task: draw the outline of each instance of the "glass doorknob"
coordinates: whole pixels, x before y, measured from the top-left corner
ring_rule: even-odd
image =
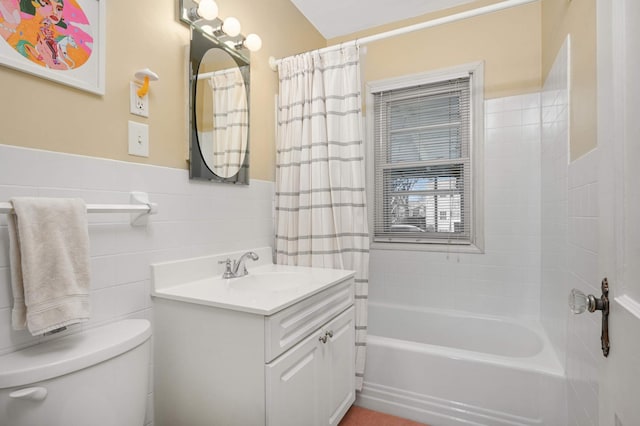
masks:
[[[589,308],[590,302],[590,298],[594,298],[592,295],[588,296],[580,290],[574,288],[570,292],[568,301],[570,309],[573,314],[580,314],[584,312]]]
[[[586,311],[593,312],[597,310],[602,311],[602,322],[601,345],[603,355],[607,358],[610,348],[610,344],[608,332],[609,300],[609,284],[607,278],[604,278],[601,283],[602,295],[598,298],[591,294],[587,295],[583,292],[575,288],[570,291],[568,300],[570,309],[573,314],[580,314]]]

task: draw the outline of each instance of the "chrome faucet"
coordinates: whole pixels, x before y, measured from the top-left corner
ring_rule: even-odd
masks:
[[[231,259],[229,258],[223,261],[219,261],[220,264],[225,264],[225,271],[222,278],[225,279],[242,277],[248,274],[245,263],[247,257],[252,260],[256,261],[260,258],[256,253],[251,251],[245,253],[237,260],[233,260],[233,267],[231,264]]]
[[[250,251],[243,254],[238,260],[234,262],[232,273],[233,273],[234,277],[239,277],[247,275],[248,272],[246,268],[245,263],[246,258],[249,258],[254,261],[258,261],[259,257],[255,252]]]

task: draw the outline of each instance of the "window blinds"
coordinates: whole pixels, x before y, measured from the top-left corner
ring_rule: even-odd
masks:
[[[385,242],[426,243],[470,243],[472,234],[471,129],[471,76],[466,76],[417,86],[401,88],[374,93],[374,142],[375,192],[374,241]]]

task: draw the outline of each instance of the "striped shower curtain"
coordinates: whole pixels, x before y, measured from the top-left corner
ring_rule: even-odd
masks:
[[[232,69],[213,72],[208,82],[211,90],[213,102],[213,138],[210,149],[214,152],[209,154],[203,150],[204,158],[213,158],[213,162],[207,164],[217,176],[228,177],[235,175],[242,166],[247,148],[248,126],[248,109],[245,85],[243,75],[237,67]],[[200,143],[201,148],[207,145]]]
[[[364,150],[362,134],[359,54],[357,46],[348,46],[336,51],[321,53],[317,51],[283,59],[279,66],[279,92],[276,173],[276,223],[275,242],[277,263],[284,264],[355,270],[356,362],[356,390],[362,390],[366,344],[369,242],[365,196]]]

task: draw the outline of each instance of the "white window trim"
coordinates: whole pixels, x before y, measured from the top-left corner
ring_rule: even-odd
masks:
[[[368,219],[370,235],[370,245],[372,249],[414,251],[425,251],[471,253],[484,253],[484,247],[484,67],[484,63],[479,61],[443,69],[370,82],[366,83],[366,165],[367,197],[370,203],[375,202],[374,121],[374,93],[382,91],[427,84],[471,75],[472,105],[471,131],[472,135],[471,147],[472,157],[471,171],[473,184],[471,189],[473,198],[471,214],[472,226],[471,244],[450,243],[452,244],[427,242],[421,243],[384,242],[374,242],[374,206],[370,204],[368,211]]]

